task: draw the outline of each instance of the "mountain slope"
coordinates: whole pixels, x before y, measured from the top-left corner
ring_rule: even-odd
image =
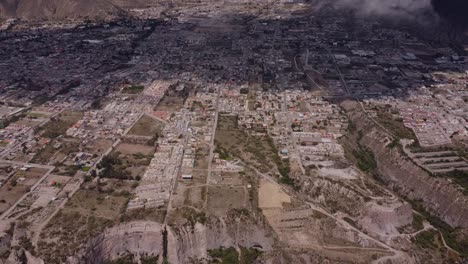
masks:
[[[53,19],[76,18],[103,18],[116,15],[122,12],[121,7],[125,8],[144,7],[153,1],[145,0],[133,1],[111,0],[0,0],[0,17],[6,18],[10,17],[14,17],[37,20],[38,19]]]

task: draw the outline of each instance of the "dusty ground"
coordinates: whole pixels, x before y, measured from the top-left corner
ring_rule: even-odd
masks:
[[[64,209],[64,212],[77,212],[81,215],[88,216],[94,216],[109,219],[116,219],[120,214],[122,209],[127,202],[127,198],[123,196],[119,196],[111,195],[104,193],[100,193],[96,191],[86,190],[79,190],[72,198]]]
[[[276,183],[262,179],[260,180],[259,197],[259,208],[282,208],[284,203],[291,203],[291,197],[282,191],[280,186]]]
[[[116,147],[115,151],[121,152],[123,154],[130,155],[134,154],[141,153],[145,155],[150,155],[154,153],[154,147],[146,145],[141,144],[137,144],[121,143]]]
[[[139,121],[134,125],[128,133],[128,135],[143,136],[151,137],[155,135],[159,135],[161,132],[164,126],[162,123],[146,115],[143,115]]]
[[[248,199],[248,194],[244,187],[220,186],[210,186],[208,189],[208,199],[207,210],[211,213],[215,215],[222,216],[226,214],[230,209],[235,208],[246,208]]]

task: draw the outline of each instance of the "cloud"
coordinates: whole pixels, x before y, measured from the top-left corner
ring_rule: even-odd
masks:
[[[405,16],[412,15],[432,9],[431,4],[431,0],[335,0],[334,6],[338,8],[349,8],[353,9],[362,15],[390,16]]]

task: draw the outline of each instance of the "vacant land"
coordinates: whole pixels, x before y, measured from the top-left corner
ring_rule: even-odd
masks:
[[[125,206],[127,202],[127,197],[118,195],[112,195],[107,193],[90,190],[79,190],[66,205],[63,212],[69,212],[71,213],[76,212],[84,216],[92,216],[109,219],[117,219],[122,210]]]
[[[130,135],[139,136],[143,136],[152,137],[156,135],[160,135],[164,126],[164,124],[146,115],[143,115],[141,119],[135,124],[129,132],[128,134]]]
[[[51,119],[51,121],[44,126],[42,136],[49,138],[56,138],[60,136],[65,134],[68,129],[69,128],[83,117],[83,113],[78,111],[65,111],[58,116]]]
[[[171,85],[163,98],[155,108],[154,111],[163,111],[174,112],[180,110],[183,106],[190,92],[194,88],[192,85],[188,84],[177,83]]]
[[[129,155],[139,155],[139,153],[146,155],[150,155],[154,154],[155,148],[150,146],[139,144],[120,143],[116,148],[116,151],[122,153],[120,154]]]
[[[251,136],[238,126],[237,116],[229,115],[220,115],[215,137],[215,142],[217,146],[218,152],[223,154],[223,158],[227,159],[231,156],[239,157],[246,163],[255,167],[263,173],[271,172],[272,168],[275,168],[273,172],[281,174],[282,177],[287,177],[289,173],[289,161],[281,160],[275,145],[269,136]]]
[[[209,212],[215,215],[222,216],[226,215],[227,212],[232,209],[236,209],[245,208],[247,204],[248,198],[248,193],[244,187],[222,186],[210,186],[208,189],[208,202],[207,207]]]
[[[71,154],[79,151],[80,141],[75,139],[54,139],[44,146],[38,146],[42,148],[37,150],[36,154],[30,162],[36,163],[43,164],[54,164],[58,163],[63,162],[66,157]]]
[[[203,209],[206,199],[206,192],[207,188],[206,186],[196,187],[180,187],[180,184],[178,189],[176,193],[173,198],[173,206],[176,207],[182,207],[186,206],[195,208],[199,209]]]
[[[150,163],[154,153],[154,148],[149,146],[138,144],[131,144],[123,143],[118,145],[115,151],[104,157],[98,167],[100,171],[100,176],[104,178],[110,178],[128,180],[126,179],[135,180],[140,180],[144,173],[146,168]]]
[[[291,203],[291,197],[285,193],[281,190],[281,186],[276,183],[262,179],[260,180],[259,199],[259,208],[282,208],[284,203]]]
[[[195,151],[195,160],[194,169],[204,170],[208,169],[208,161],[209,151],[208,147],[204,146],[200,147],[198,147]]]
[[[0,212],[4,212],[14,204],[24,195],[29,192],[31,187],[46,173],[46,169],[32,168],[27,171],[18,170],[9,180],[0,187]]]
[[[159,103],[157,107],[156,106],[155,111],[164,111],[175,112],[179,110],[183,107],[185,99],[177,96],[165,96]]]

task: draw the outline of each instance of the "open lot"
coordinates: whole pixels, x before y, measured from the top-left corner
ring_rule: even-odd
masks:
[[[143,115],[140,119],[131,129],[128,133],[128,135],[143,136],[152,137],[156,135],[160,135],[164,126],[164,124],[151,117],[147,115]]]
[[[61,135],[64,135],[69,128],[77,122],[83,117],[83,113],[78,111],[65,111],[53,119],[43,127],[42,137],[51,138],[56,138]]]
[[[208,187],[208,198],[207,210],[214,215],[223,216],[231,209],[236,209],[245,208],[247,204],[248,198],[248,193],[245,187],[240,187],[226,186],[217,185],[219,186],[212,186]]]
[[[101,139],[97,140],[92,140],[90,141],[86,144],[82,145],[82,149],[85,153],[86,152],[99,155],[103,153],[111,147],[113,143],[111,140]]]
[[[185,99],[177,96],[166,96],[159,102],[158,106],[155,107],[155,111],[162,111],[175,112],[179,110],[183,107]]]
[[[117,148],[102,160],[99,166],[101,170],[100,176],[104,178],[125,179],[141,179],[147,167],[150,163],[155,150],[154,147],[140,144],[134,144],[122,143],[115,147]]]
[[[238,127],[237,116],[229,115],[220,115],[215,137],[215,141],[218,153],[224,153],[222,158],[228,159],[232,156],[241,158],[244,162],[257,168],[264,173],[271,172],[272,168],[278,168],[273,172],[279,172],[286,175],[289,171],[289,162],[281,160],[277,150],[271,138],[267,136],[250,136]]]
[[[157,111],[165,111],[174,112],[180,110],[183,106],[190,92],[193,88],[193,85],[187,84],[178,83],[176,84],[172,84],[167,91],[165,95],[159,103],[154,110]]]
[[[65,212],[77,212],[81,215],[90,216],[92,215],[98,217],[109,219],[116,219],[119,215],[127,202],[127,197],[123,196],[112,195],[107,193],[90,190],[79,190],[66,205],[64,209]]]
[[[145,155],[151,155],[154,153],[155,149],[154,147],[140,144],[121,143],[116,147],[115,151],[119,152],[125,155],[131,155],[141,153]]]
[[[4,212],[14,204],[24,195],[29,192],[31,187],[48,171],[44,169],[35,168],[31,168],[26,171],[19,170],[5,183],[0,187],[0,212]]]
[[[198,209],[202,209],[204,207],[207,193],[206,194],[207,187],[205,186],[198,186],[194,187],[184,187],[178,188],[177,192],[173,198],[173,204],[171,204],[175,207],[182,207],[186,206],[193,207]]]
[[[198,147],[195,151],[195,158],[194,169],[203,170],[209,169],[208,168],[209,159],[208,161],[209,154],[209,148],[206,146],[201,146],[203,147]]]
[[[62,162],[66,159],[69,154],[75,153],[79,151],[80,141],[76,139],[72,139],[66,138],[68,139],[58,139],[52,140],[44,146],[38,145],[36,149],[36,154],[30,162],[36,163],[43,164],[54,164]]]

